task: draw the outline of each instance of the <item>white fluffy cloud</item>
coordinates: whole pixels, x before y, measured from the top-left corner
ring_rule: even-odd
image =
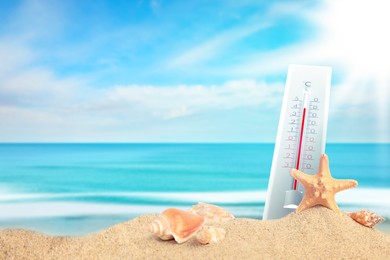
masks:
[[[238,118],[260,110],[269,110],[261,117],[267,117],[269,113],[277,121],[279,109],[275,104],[280,104],[284,82],[271,83],[254,79],[286,73],[287,65],[291,63],[330,65],[334,67],[335,82],[332,87],[330,120],[340,125],[329,124],[330,130],[338,129],[333,140],[342,141],[359,141],[369,133],[364,141],[390,141],[389,102],[390,77],[388,73],[390,53],[387,49],[390,44],[390,38],[385,35],[390,18],[386,11],[389,4],[384,1],[326,1],[317,9],[302,9],[299,14],[317,26],[317,35],[299,43],[270,51],[260,52],[220,67],[210,68],[202,64],[232,46],[252,33],[258,32],[267,25],[267,18],[252,27],[239,27],[222,32],[214,38],[206,40],[173,58],[166,60],[167,73],[176,73],[175,67],[196,65],[195,71],[206,76],[223,75],[242,80],[234,80],[217,85],[128,85],[97,88],[86,78],[90,75],[59,77],[53,69],[35,64],[39,54],[29,44],[30,34],[24,37],[0,37],[0,113],[0,141],[48,141],[87,140],[104,141],[106,135],[116,135],[118,141],[134,141],[133,136],[147,135],[156,136],[162,126],[170,123],[183,132],[191,130],[187,119],[203,128],[208,116],[215,113],[225,116],[231,114]],[[291,8],[298,5],[278,5],[266,16],[272,18],[284,13],[292,13]],[[356,135],[348,140],[351,129],[355,129]],[[191,134],[185,139],[191,142]],[[248,109],[243,113],[237,113],[243,109]],[[17,22],[12,28],[19,28]],[[246,134],[241,132],[239,139]],[[21,12],[28,11],[25,7]]]
[[[0,85],[0,97],[1,137],[1,141],[17,141],[38,140],[43,141],[82,140],[85,136],[92,137],[98,140],[116,140],[121,138],[109,138],[119,129],[127,130],[128,134],[122,133],[121,137],[134,142],[131,135],[136,131],[150,131],[149,127],[155,127],[162,122],[186,117],[245,108],[272,108],[279,100],[282,94],[283,84],[268,84],[251,80],[238,80],[219,85],[144,86],[140,85],[114,86],[109,88],[99,89],[80,84],[81,81],[74,79],[59,79],[48,70],[42,69],[33,69],[14,74],[4,79]]]
[[[135,106],[142,107],[148,114],[161,119],[170,119],[213,110],[228,110],[243,107],[272,106],[275,102],[275,97],[279,97],[282,90],[282,84],[269,85],[264,82],[257,82],[253,80],[239,80],[228,82],[219,86],[192,85],[188,86],[184,85],[174,86],[140,86],[136,85],[124,86],[120,86],[105,90],[102,96],[96,102],[103,106],[113,106],[128,108]]]

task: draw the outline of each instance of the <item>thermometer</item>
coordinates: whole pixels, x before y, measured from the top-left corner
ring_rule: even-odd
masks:
[[[315,66],[290,65],[288,71],[282,107],[279,123],[268,187],[264,210],[263,219],[274,219],[282,217],[293,211],[299,204],[303,197],[304,189],[290,174],[292,168],[314,175],[318,170],[320,157],[325,151],[326,134],[328,115],[329,100],[331,76],[331,67]]]

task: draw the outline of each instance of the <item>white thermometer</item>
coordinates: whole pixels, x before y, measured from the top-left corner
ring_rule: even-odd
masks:
[[[274,219],[282,217],[293,211],[299,204],[303,197],[304,189],[290,174],[292,168],[300,170],[308,174],[315,175],[318,169],[320,156],[325,152],[326,134],[328,115],[329,100],[331,76],[331,67],[315,66],[290,65],[288,71],[282,107],[275,146],[267,194],[265,204],[263,219]]]

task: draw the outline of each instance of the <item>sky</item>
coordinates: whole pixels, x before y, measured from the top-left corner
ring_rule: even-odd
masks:
[[[12,1],[0,0],[0,116],[0,142],[275,142],[288,64],[298,64],[331,66],[333,70],[327,140],[331,142],[390,142],[390,37],[388,33],[390,2],[377,0],[303,1],[217,1],[169,1],[165,0],[103,1],[18,0]]]

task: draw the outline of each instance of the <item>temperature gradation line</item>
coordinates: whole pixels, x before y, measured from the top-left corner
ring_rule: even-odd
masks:
[[[299,142],[297,159],[296,164],[296,169],[299,170],[300,164],[301,153],[303,140],[304,127],[305,123],[306,111],[307,107],[308,93],[306,92],[304,93],[303,108],[302,117],[300,133]],[[293,186],[293,190],[296,190],[297,188],[297,181],[298,180],[294,179]]]

